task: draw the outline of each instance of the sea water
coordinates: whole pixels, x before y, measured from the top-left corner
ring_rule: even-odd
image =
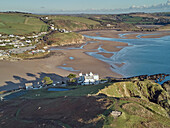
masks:
[[[166,73],[170,74],[170,36],[166,36],[159,38],[139,38],[145,34],[138,36],[138,39],[126,39],[122,38],[118,39],[114,38],[106,38],[102,37],[86,36],[86,37],[95,39],[113,41],[128,43],[129,46],[124,48],[118,52],[113,52],[114,54],[115,55],[110,58],[106,58],[101,55],[97,55],[97,52],[94,52],[86,53],[98,59],[108,63],[113,66],[112,70],[124,76],[124,77],[128,77],[147,74],[147,75],[161,73]],[[115,63],[126,63],[121,67],[115,67],[117,66],[113,64]],[[98,50],[103,52],[110,53],[100,47]]]

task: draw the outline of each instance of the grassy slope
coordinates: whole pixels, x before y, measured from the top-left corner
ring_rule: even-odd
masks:
[[[14,34],[21,35],[28,34],[34,32],[48,31],[47,30],[47,25],[38,19],[37,18],[29,17],[24,17],[23,15],[19,14],[0,14],[0,33],[9,34]]]
[[[160,115],[157,112],[161,113],[165,111],[159,110],[155,112],[155,110],[153,109],[148,108],[148,104],[151,107],[150,102],[143,101],[139,99],[135,98],[124,98],[126,99],[113,100],[114,102],[113,106],[108,109],[108,111],[102,115],[101,116],[105,119],[103,127],[106,128],[113,128],[111,127],[118,128],[139,128],[152,127],[150,128],[164,127],[168,128],[170,126],[170,122],[168,117]],[[112,111],[114,110],[121,111],[122,113],[123,114],[119,117],[114,119],[110,114],[107,114]],[[157,107],[157,105],[156,104],[152,104],[152,106]]]
[[[52,45],[63,45],[67,44],[78,43],[82,42],[83,37],[79,34],[73,32],[69,33],[62,33],[56,32],[52,34],[48,37],[49,41],[50,41],[54,44]]]
[[[50,18],[50,19],[59,20],[68,20],[76,22],[79,22],[85,24],[91,25],[95,25],[100,24],[98,22],[88,19],[80,17],[66,16],[53,16],[51,17]]]
[[[94,21],[89,19],[80,17],[66,16],[50,16],[49,19],[51,19],[54,24],[59,28],[64,28],[68,30],[77,30],[88,29],[92,29],[90,28],[97,26],[95,25],[99,25],[99,22]]]
[[[109,96],[118,97],[141,97],[143,99],[150,99],[154,98],[155,94],[156,96],[156,91],[161,91],[160,100],[162,95],[162,98],[164,98],[168,95],[166,91],[161,87],[161,85],[154,83],[148,80],[144,80],[146,81],[139,81],[135,82],[135,83],[131,81],[125,82],[121,82],[115,83],[112,85],[108,87],[107,87],[99,92],[99,93],[103,93]]]
[[[66,87],[74,90],[59,92],[48,92],[47,89],[44,89],[28,91],[28,93],[20,98],[23,99],[23,98],[28,100],[31,99],[46,99],[64,97],[62,96],[71,97],[76,97],[85,96],[89,95],[102,93],[109,96],[109,97],[106,98],[113,102],[113,104],[107,107],[109,108],[97,117],[104,123],[102,123],[95,127],[112,128],[112,127],[119,128],[134,128],[140,127],[139,128],[149,127],[154,128],[159,127],[163,127],[167,128],[170,127],[170,124],[169,117],[166,110],[157,104],[150,102],[147,98],[153,94],[155,90],[159,90],[160,89],[165,93],[161,86],[157,84],[155,84],[149,81],[138,81],[138,82],[143,85],[138,85],[138,86],[134,83],[130,82],[108,83],[99,85],[89,86],[72,86]],[[114,119],[110,113],[115,110],[122,112],[122,115],[119,117]],[[133,97],[136,95],[143,97],[141,98],[137,98]],[[147,91],[149,87],[153,91],[149,92]],[[101,96],[97,96],[98,98],[102,98]],[[163,94],[166,95],[168,94]]]
[[[99,91],[98,94],[101,93],[106,95],[110,97],[116,97],[121,99],[116,100],[113,105],[108,111],[117,110],[122,112],[121,116],[115,119],[109,114],[110,115],[102,115],[102,117],[104,116],[105,117],[105,121],[104,126],[106,128],[114,127],[119,128],[119,127],[123,128],[130,127],[159,127],[169,127],[170,125],[169,116],[167,112],[168,111],[169,111],[166,107],[165,109],[159,105],[149,101],[148,99],[153,99],[156,94],[160,91],[161,91],[161,93],[158,98],[158,100],[162,100],[164,98],[168,98],[169,96],[165,90],[158,84],[156,84],[146,80],[147,81],[138,81],[139,83],[138,84],[128,81],[130,82],[121,82],[115,83],[109,86],[107,86]],[[140,96],[142,98],[133,98],[136,96]],[[121,98],[124,97],[126,98]]]

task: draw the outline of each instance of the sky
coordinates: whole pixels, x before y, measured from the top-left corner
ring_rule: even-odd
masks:
[[[61,10],[80,10],[99,9],[113,9],[124,8],[128,8],[134,5],[137,6],[144,6],[142,5],[150,6],[159,4],[168,2],[166,1],[168,0],[0,0],[0,11],[17,11],[32,12],[36,13],[37,12],[53,12]]]

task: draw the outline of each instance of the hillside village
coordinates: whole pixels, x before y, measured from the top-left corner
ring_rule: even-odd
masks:
[[[34,49],[36,47],[35,44],[38,44],[42,42],[40,40],[43,35],[47,34],[47,32],[42,32],[38,34],[34,34],[26,36],[27,35],[23,36],[16,35],[10,34],[12,35],[6,35],[0,34],[0,57],[2,58],[4,56],[10,56],[11,53],[18,54],[18,53],[22,53],[26,51]],[[38,50],[40,51],[36,51],[39,52],[46,52],[42,50]],[[2,50],[5,49],[8,48],[10,48],[6,50]]]
[[[56,31],[62,33],[68,33],[73,32],[63,29],[59,29],[54,26],[54,24],[50,24],[50,31],[48,32],[41,32],[37,34],[34,33],[30,35],[19,35],[9,34],[11,35],[4,34],[0,34],[0,60],[2,60],[11,56],[11,54],[18,54],[23,53],[27,51],[29,51],[29,54],[45,53],[46,51],[45,49],[48,47],[44,47],[41,49],[35,49],[37,44],[39,44],[43,42],[43,38],[44,36],[49,34],[52,30],[53,32]],[[6,49],[8,50],[3,50]],[[49,50],[48,52],[50,52]]]

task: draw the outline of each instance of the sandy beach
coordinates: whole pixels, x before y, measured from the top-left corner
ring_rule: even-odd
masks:
[[[123,48],[119,48],[116,46],[128,46],[128,44],[122,42],[106,41],[96,40],[92,40],[92,43],[89,43],[82,48],[84,49],[69,49],[68,51],[68,48],[73,47],[79,47],[85,44],[81,44],[76,46],[73,46],[59,47],[63,50],[51,51],[55,54],[47,58],[39,59],[28,60],[16,61],[10,62],[12,61],[0,61],[0,86],[6,86],[4,87],[6,88],[0,87],[0,90],[6,89],[10,89],[14,84],[14,83],[18,83],[17,86],[22,84],[26,81],[35,80],[40,77],[40,74],[47,74],[52,73],[58,75],[59,79],[62,75],[62,77],[66,77],[68,74],[73,73],[77,74],[81,72],[84,73],[92,72],[100,75],[101,78],[106,77],[115,77],[119,78],[122,77],[121,75],[112,71],[111,68],[115,68],[110,65],[91,56],[86,53],[89,52],[98,52],[98,48],[100,47],[110,52],[116,52],[121,50]],[[101,31],[91,31],[79,32],[82,34],[93,36],[99,36],[105,37],[120,38],[119,34],[121,34],[130,33],[124,37],[130,39],[134,38],[141,33],[136,33],[130,34],[133,32],[121,32],[113,30],[103,30]],[[170,34],[169,32],[165,32],[159,35],[151,35],[145,36],[142,38],[151,38],[164,36]],[[115,54],[111,53],[105,53],[101,52],[97,54],[99,54],[107,58],[109,58]],[[61,69],[61,67],[68,68],[72,67],[71,68],[76,71],[72,71]],[[124,65],[124,63],[123,63],[121,64],[114,64],[120,67]],[[33,74],[33,76],[27,75],[29,74]],[[90,41],[89,39],[86,41]],[[146,34],[148,33],[143,33]]]
[[[72,73],[78,74],[80,72],[86,73],[93,72],[100,75],[101,79],[103,77],[122,77],[122,76],[112,71],[110,65],[93,57],[86,54],[86,52],[93,52],[98,50],[96,50],[100,44],[102,47],[108,49],[108,51],[112,45],[113,49],[110,51],[116,51],[120,50],[116,48],[116,46],[120,46],[124,44],[122,43],[119,44],[118,42],[107,42],[98,42],[96,43],[88,44],[82,49],[63,50],[51,51],[55,53],[54,55],[49,57],[50,58],[38,59],[31,60],[13,61],[15,62],[7,61],[0,61],[0,72],[1,70],[0,77],[0,85],[5,87],[4,89],[10,89],[13,83],[19,83],[22,85],[26,81],[35,80],[35,79],[40,77],[39,73],[43,73],[45,74],[52,73],[65,77],[69,74]],[[58,68],[59,66],[64,67],[71,67],[75,70],[79,70],[77,71],[73,71],[73,72],[65,70]],[[29,76],[26,74],[34,74],[35,76],[36,77]],[[62,47],[62,49],[66,49],[69,47]],[[72,61],[70,57],[74,58]],[[57,54],[60,53],[59,55]]]

